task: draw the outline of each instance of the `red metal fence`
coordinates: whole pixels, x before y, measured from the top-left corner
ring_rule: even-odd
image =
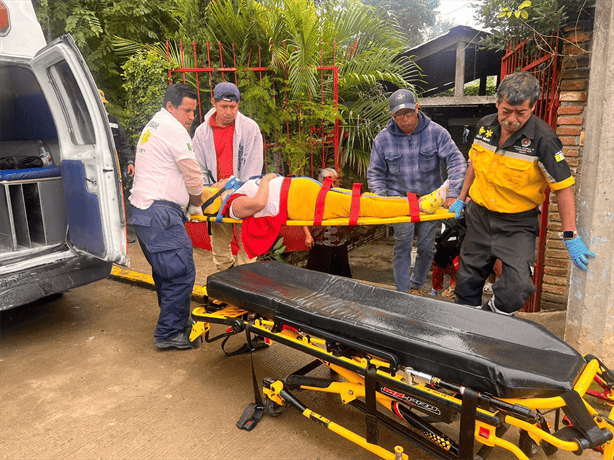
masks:
[[[288,115],[284,124],[280,124],[269,136],[263,131],[265,164],[268,169],[270,159],[279,174],[282,163],[282,154],[279,140],[282,135],[289,141],[292,135],[308,134],[309,141],[310,171],[304,173],[314,177],[316,166],[327,168],[331,149],[333,154],[333,167],[339,171],[339,148],[340,122],[338,117],[332,126],[323,119],[316,125],[305,117],[305,111],[300,107],[289,107],[288,91],[276,91],[273,85],[273,96],[276,107],[280,110],[284,110]],[[194,74],[198,96],[199,122],[203,121],[203,106],[207,107],[208,101],[201,101],[201,92],[213,93],[214,75],[219,75],[219,80],[231,81],[238,85],[240,78],[249,78],[250,71],[259,76],[259,80],[252,84],[262,84],[263,74],[275,75],[275,70],[262,64],[262,50],[250,48],[247,65],[240,68],[237,65],[237,56],[233,43],[230,48],[232,52],[232,66],[224,63],[225,48],[221,42],[212,46],[211,42],[206,42],[206,67],[198,67],[197,43],[192,41],[192,53],[193,67],[186,67],[183,42],[180,42],[180,67],[168,71],[169,83],[172,83],[173,74],[181,74],[185,84],[187,75]],[[316,69],[320,74],[320,95],[310,95],[310,102],[314,99],[319,100],[322,105],[326,104],[325,95],[325,72],[332,72],[332,80],[333,106],[336,113],[338,109],[338,68],[334,60],[335,52],[332,53],[333,59],[332,65],[325,65],[322,51],[320,65]],[[206,74],[205,90],[201,88],[201,74]],[[169,44],[167,41],[167,55],[170,62]],[[220,62],[218,67],[213,66],[214,62]],[[291,125],[297,127],[291,130]]]
[[[550,39],[546,45],[532,52],[530,48],[536,45],[534,41],[526,40],[515,46],[510,46],[502,60],[501,73],[501,78],[517,71],[529,72],[539,80],[542,86],[542,95],[536,104],[534,112],[556,131],[557,111],[560,104],[559,100],[558,87],[560,68],[560,63],[558,57],[560,42],[558,36]],[[549,189],[546,189],[546,199],[542,206],[541,211],[540,231],[538,241],[536,262],[534,266],[533,281],[536,286],[536,293],[526,301],[522,311],[529,312],[540,312],[545,259],[549,204]]]

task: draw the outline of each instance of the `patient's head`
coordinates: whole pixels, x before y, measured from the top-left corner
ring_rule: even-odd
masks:
[[[322,183],[324,183],[325,179],[329,177],[333,180],[333,185],[338,185],[339,181],[337,173],[335,169],[329,168],[324,168],[319,171],[318,180]]]

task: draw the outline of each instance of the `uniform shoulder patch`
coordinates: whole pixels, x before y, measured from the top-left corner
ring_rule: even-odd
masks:
[[[140,139],[140,143],[143,144],[147,143],[151,136],[151,131],[148,129],[144,131]]]
[[[560,151],[555,154],[555,158],[556,162],[560,162],[564,160],[565,159],[564,155],[562,151]]]

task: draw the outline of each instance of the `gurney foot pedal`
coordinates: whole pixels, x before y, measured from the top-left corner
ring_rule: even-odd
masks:
[[[240,419],[236,424],[238,428],[243,429],[247,431],[251,431],[257,424],[261,419],[264,413],[265,407],[262,405],[255,403],[250,403],[243,413]]]

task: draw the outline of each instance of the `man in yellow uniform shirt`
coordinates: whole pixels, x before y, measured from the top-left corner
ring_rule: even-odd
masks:
[[[460,197],[449,209],[459,217],[468,195],[471,199],[465,210],[467,233],[461,249],[460,265],[457,277],[456,303],[473,306],[481,306],[483,286],[497,259],[502,261],[503,269],[501,277],[493,286],[493,296],[481,309],[511,315],[521,309],[525,302],[536,290],[531,280],[531,270],[535,256],[535,239],[539,233],[538,208],[545,200],[544,190],[549,186],[556,196],[562,223],[563,237],[573,263],[584,270],[589,256],[596,257],[588,249],[576,231],[575,201],[572,187],[574,179],[562,153],[562,144],[554,131],[543,121],[532,113],[541,92],[541,85],[531,74],[522,72],[509,75],[500,83],[496,96],[497,113],[485,117],[479,121],[470,154],[470,162]]]

